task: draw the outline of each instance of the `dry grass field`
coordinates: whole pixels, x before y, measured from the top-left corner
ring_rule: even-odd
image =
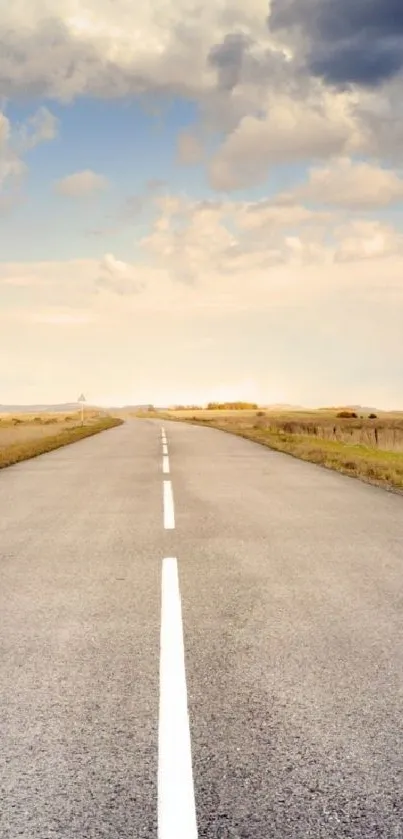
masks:
[[[84,418],[84,422],[82,426],[80,412],[64,414],[51,413],[31,414],[0,414],[0,468],[2,468],[60,447],[120,424],[122,420],[108,416],[104,412],[93,410],[86,410]]]
[[[357,410],[357,417],[339,417],[342,408],[306,411],[286,411],[265,409],[255,410],[196,410],[153,412],[142,412],[141,416],[156,416],[214,427],[255,441],[271,448],[294,456],[391,489],[403,491],[403,413],[376,412],[376,416],[369,418],[368,412]]]

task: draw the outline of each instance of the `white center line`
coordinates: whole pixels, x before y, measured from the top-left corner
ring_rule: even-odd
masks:
[[[163,445],[163,455],[168,455],[168,447],[166,443],[164,444]]]
[[[181,602],[178,576],[177,559],[167,558],[163,560],[162,577],[161,627],[160,646],[160,694],[159,717],[158,772],[158,839],[197,839],[197,821],[196,817],[187,695]]]
[[[173,498],[172,485],[171,481],[165,480],[163,482],[164,517],[164,525],[165,529],[175,529],[174,503]]]
[[[169,459],[168,455],[163,455],[163,473],[165,474],[169,474],[170,470]]]

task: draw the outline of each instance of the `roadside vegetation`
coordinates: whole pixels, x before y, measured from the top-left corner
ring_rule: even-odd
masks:
[[[6,414],[0,415],[0,469],[37,456],[121,424],[124,420],[106,415],[104,412],[89,411],[85,414],[83,426],[79,412],[65,415],[55,414],[46,414],[34,415],[22,414],[11,416]]]
[[[143,412],[141,416],[156,416],[172,420],[177,420],[213,427],[255,441],[268,447],[363,480],[392,489],[403,491],[403,413],[369,412],[339,408],[321,409],[314,411],[273,411],[269,409],[245,410],[230,409],[214,406],[213,410],[173,410],[162,412]]]

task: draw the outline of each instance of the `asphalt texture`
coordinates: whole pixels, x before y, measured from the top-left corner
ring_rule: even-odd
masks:
[[[225,839],[399,839],[403,836],[403,498],[216,430],[166,422],[175,511],[175,530],[163,530],[162,451],[159,422],[139,420],[0,472],[0,839],[154,839],[157,835],[157,786],[161,561],[165,557],[177,557],[181,592],[198,836]]]

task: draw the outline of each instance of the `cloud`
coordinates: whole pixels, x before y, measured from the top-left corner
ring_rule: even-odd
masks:
[[[19,182],[21,178],[26,172],[27,168],[24,162],[10,149],[5,149],[2,154],[0,150],[0,189],[10,182]]]
[[[49,109],[43,106],[31,117],[27,121],[21,128],[17,135],[17,142],[18,146],[22,152],[28,151],[43,142],[48,142],[53,140],[58,136],[59,130],[59,120],[53,115]]]
[[[25,164],[16,152],[12,145],[11,126],[10,122],[6,116],[0,112],[0,192],[9,181],[14,179],[19,180],[26,170]]]
[[[58,318],[67,325],[95,321],[103,328],[113,325],[128,329],[134,315],[146,318],[155,314],[194,317],[195,312],[204,313],[203,317],[225,317],[230,312],[246,313],[301,308],[308,314],[322,294],[345,294],[365,296],[369,289],[380,300],[391,302],[392,289],[396,304],[403,305],[401,274],[403,262],[403,236],[391,226],[365,220],[351,220],[344,224],[336,224],[320,215],[316,223],[314,212],[297,231],[292,229],[300,209],[290,209],[288,219],[281,210],[275,225],[275,206],[268,222],[266,202],[247,203],[243,202],[188,202],[186,211],[187,222],[180,227],[178,213],[168,213],[167,225],[159,225],[151,236],[143,240],[143,257],[134,262],[126,262],[109,253],[100,260],[95,259],[28,263],[0,263],[0,313],[2,318],[22,318],[31,322],[49,322]],[[249,215],[256,216],[252,227],[245,220]],[[193,282],[184,281],[183,271],[193,278]],[[334,241],[329,243],[329,230],[334,233]],[[351,263],[348,272],[344,266],[346,262]],[[386,299],[382,292],[388,287]]]
[[[101,262],[99,276],[97,280],[97,285],[99,289],[105,290],[121,296],[140,294],[145,288],[145,282],[141,277],[140,272],[135,267],[117,259],[111,254],[107,254]]]
[[[267,88],[303,92],[307,82],[294,72],[287,51],[266,28],[267,0],[218,0],[214,3],[200,4],[199,0],[167,0],[163,7],[147,4],[135,11],[128,0],[92,0],[82,1],[62,0],[50,11],[48,0],[34,0],[29,13],[18,4],[9,7],[0,24],[0,95],[10,98],[20,95],[72,101],[78,97],[117,98],[140,95],[181,96],[199,103],[204,114],[223,126],[235,125],[245,114],[255,114],[266,107]]]
[[[348,158],[342,158],[323,168],[314,168],[310,170],[308,182],[292,192],[293,200],[312,201],[331,206],[355,209],[373,209],[390,206],[403,201],[403,178],[392,170],[385,169],[367,162],[355,162]]]
[[[26,153],[42,142],[53,140],[58,134],[58,121],[47,108],[42,107],[19,126],[13,126],[6,114],[0,111],[0,211],[6,212],[15,205],[19,196],[19,191],[23,177],[27,171],[27,166],[24,159]]]
[[[47,0],[35,0],[28,11],[17,3],[9,5],[0,22],[0,96],[53,99],[69,102],[83,96],[108,99],[139,96],[147,107],[156,98],[158,102],[176,96],[197,103],[202,126],[222,145],[210,166],[210,179],[215,188],[225,191],[258,183],[272,163],[372,151],[374,144],[381,144],[381,120],[365,111],[357,91],[335,91],[322,83],[323,74],[309,68],[323,46],[325,59],[333,48],[326,16],[331,8],[328,0],[322,0],[320,30],[314,20],[320,16],[314,0],[300,0],[307,13],[304,19],[293,0],[274,0],[270,28],[267,24],[267,0],[218,0],[214,3],[200,4],[199,0],[168,0],[161,8],[148,3],[134,12],[129,0],[74,0],[63,0],[54,7]],[[194,164],[202,161],[197,139],[199,127],[179,138],[178,149],[180,161]],[[341,24],[337,16],[336,44],[346,38],[345,27],[358,19],[342,0],[347,22]]]
[[[98,237],[113,236],[119,234],[127,227],[133,226],[133,222],[141,218],[142,223],[147,223],[150,217],[153,217],[155,211],[154,206],[155,199],[161,192],[166,185],[165,181],[158,179],[150,179],[144,186],[143,191],[126,196],[114,212],[110,212],[106,213],[104,218],[97,227],[90,228],[85,231],[85,235]]]
[[[351,82],[370,87],[378,85],[396,75],[403,68],[403,38],[399,39],[400,43],[396,44],[397,39],[391,39],[392,43],[377,44],[372,39],[362,35],[351,41],[335,45],[326,44],[321,50],[317,47],[310,57],[310,70],[315,74],[324,78],[328,82],[341,85]]]
[[[238,209],[233,203],[235,220],[239,228],[250,231],[264,231],[282,228],[294,228],[312,222],[326,221],[330,218],[325,214],[316,212],[296,203],[292,196],[289,199],[286,195],[281,201],[281,196],[273,199],[251,202],[240,202]]]
[[[344,389],[353,363],[371,368],[376,355],[387,369],[400,367],[389,389],[398,388],[402,360],[401,347],[403,250],[401,233],[392,226],[350,216],[381,206],[386,208],[400,200],[403,111],[400,66],[400,2],[392,25],[380,19],[392,9],[391,0],[353,1],[272,0],[271,26],[267,26],[267,0],[219,0],[204,4],[197,0],[173,0],[134,7],[130,0],[63,0],[8,3],[0,21],[0,96],[13,99],[72,102],[82,97],[131,99],[137,95],[146,106],[182,97],[198,113],[201,124],[190,125],[178,138],[178,157],[183,164],[200,164],[208,147],[216,149],[207,171],[212,185],[223,193],[256,184],[264,195],[264,178],[284,163],[309,165],[308,182],[268,201],[236,201],[230,195],[200,202],[153,188],[132,196],[105,219],[94,219],[100,232],[112,234],[141,219],[137,227],[148,230],[139,247],[131,243],[138,258],[130,262],[127,231],[124,262],[116,245],[101,259],[0,265],[0,331],[20,380],[28,372],[39,386],[77,391],[77,381],[91,382],[91,391],[132,394],[132,372],[127,356],[143,358],[146,340],[154,349],[135,372],[145,402],[172,393],[180,379],[185,390],[200,381],[205,393],[249,382],[250,348],[255,348],[256,390],[267,398],[267,357],[279,359],[278,380],[294,390],[292,399],[304,401],[309,388],[324,402],[319,382],[328,382],[334,400],[337,374]],[[0,205],[7,204],[25,172],[29,149],[58,135],[58,124],[50,109],[42,108],[21,127],[11,124],[6,111],[0,118]],[[72,173],[57,186],[63,192],[79,198],[107,185],[102,176],[90,171]],[[11,361],[1,356],[0,375],[6,375]],[[343,340],[334,352],[334,337],[343,334]],[[395,172],[384,155],[395,156]],[[53,352],[49,353],[50,328]]]
[[[314,404],[372,402],[398,406],[402,362],[401,326],[403,315],[403,252],[398,232],[384,225],[370,225],[365,221],[336,225],[329,220],[326,233],[322,216],[316,226],[314,214],[294,233],[291,226],[300,211],[288,203],[274,208],[269,222],[267,202],[193,202],[165,197],[156,231],[165,238],[151,243],[136,262],[123,262],[109,253],[102,259],[0,264],[0,331],[5,349],[0,358],[4,402],[64,401],[84,389],[89,401],[120,402],[200,402],[219,390],[239,392],[250,379],[250,358],[253,353],[253,379],[258,401],[278,401]],[[99,287],[100,276],[143,283],[143,293],[119,293],[119,287]],[[194,272],[197,282],[180,282],[182,271]],[[249,214],[262,220],[250,227],[244,221]],[[268,370],[266,358],[276,358],[276,372]],[[334,243],[328,241],[329,229],[335,231]],[[140,359],[133,376],[132,358]],[[152,352],[144,354],[144,346],[152,346]]]
[[[371,88],[376,87],[400,73],[403,68],[403,6],[399,0],[338,0],[337,4],[332,0],[272,0],[271,13],[269,20],[271,32],[297,30],[303,35],[307,64],[311,72],[322,77],[329,83],[340,85],[351,83]]]
[[[234,289],[247,278],[245,288],[253,306],[253,295],[260,297],[262,284],[279,268],[301,270],[309,265],[313,268],[320,265],[327,271],[328,267],[341,262],[384,259],[403,253],[401,235],[394,227],[362,219],[349,219],[343,214],[313,210],[293,201],[289,194],[281,199],[250,202],[242,201],[193,201],[166,196],[160,203],[160,213],[150,233],[141,242],[146,264],[167,273],[173,282],[183,284],[198,290],[201,296],[206,286],[216,288],[218,297],[226,290]],[[248,305],[242,295],[243,305]],[[231,286],[227,285],[229,277]]]
[[[378,221],[362,220],[354,220],[334,231],[337,244],[334,257],[336,262],[347,262],[361,260],[371,260],[384,259],[392,256],[403,255],[403,234],[392,227]]]
[[[89,170],[75,173],[60,180],[55,184],[56,191],[65,196],[72,198],[84,198],[92,195],[107,188],[108,182],[105,177]]]
[[[28,325],[57,325],[78,328],[90,323],[99,324],[102,329],[130,317],[130,300],[139,298],[140,292],[146,289],[150,279],[156,280],[157,272],[121,261],[111,254],[107,254],[101,259],[77,259],[54,261],[0,263],[0,331],[3,335],[3,325],[19,323],[25,330]]]
[[[120,97],[156,91],[174,94],[197,95],[215,81],[214,67],[209,66],[208,57],[212,48],[226,37],[229,28],[236,24],[250,32],[253,37],[268,40],[264,13],[266,0],[254,0],[246,11],[241,0],[218,0],[217,4],[201,6],[198,0],[167,0],[163,7],[147,4],[133,14],[133,6],[125,0],[117,0],[112,4],[106,0],[90,0],[86,3],[61,0],[56,11],[44,0],[37,0],[28,11],[17,3],[2,15],[0,30],[0,95],[12,97],[22,92],[33,97],[42,96],[70,101],[78,96],[89,95],[107,97]]]
[[[8,140],[10,132],[10,124],[8,118],[4,114],[0,112],[0,148],[4,147]]]
[[[217,71],[219,86],[227,91],[231,91],[240,81],[242,77],[242,65],[245,57],[253,42],[250,37],[241,32],[234,32],[226,35],[222,43],[213,46],[210,51],[208,57],[209,62]]]
[[[355,121],[348,98],[341,94],[337,97],[325,94],[320,100],[294,100],[285,96],[274,96],[263,118],[245,116],[236,129],[227,139],[212,160],[209,168],[211,185],[217,190],[228,191],[259,183],[268,173],[269,168],[272,164],[324,158],[338,154],[344,154],[359,148],[362,141],[359,127]]]

